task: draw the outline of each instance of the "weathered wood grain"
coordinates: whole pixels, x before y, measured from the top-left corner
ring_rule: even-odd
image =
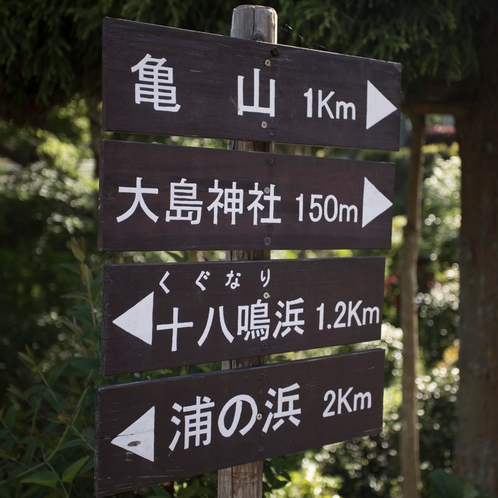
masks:
[[[210,263],[128,265],[108,265],[104,266],[102,342],[102,374],[109,375],[187,365],[376,340],[380,339],[384,282],[384,258],[378,257],[285,261],[242,261]],[[128,311],[131,325],[136,317],[142,317],[134,332],[145,335],[150,334],[150,344],[126,331],[119,318]],[[145,315],[141,315],[139,303],[150,299]],[[176,332],[172,330],[175,308],[180,326]],[[222,322],[229,333],[223,333]]]
[[[394,184],[394,164],[253,152],[232,151],[112,141],[103,141],[101,149],[101,169],[99,219],[99,246],[101,250],[192,250],[309,249],[376,249],[391,247],[391,207],[363,227],[365,178],[391,202]],[[200,211],[196,214],[192,208],[192,221],[171,218],[187,217],[188,209],[181,211],[172,208],[173,183],[183,182],[196,188],[195,198]],[[141,204],[137,204],[132,215],[119,222],[136,201],[136,194],[119,190],[136,189],[139,177],[142,189],[156,188],[158,193],[143,193],[142,201],[152,214],[147,214]],[[228,204],[227,195],[233,195],[243,190],[240,211],[235,212],[234,204]],[[281,198],[273,202],[274,212],[270,213],[271,195]],[[262,194],[259,200],[250,191],[259,190]],[[256,200],[263,210],[252,205]],[[256,210],[257,224],[253,224]]]
[[[268,43],[107,18],[103,26],[103,130],[110,131],[209,137],[267,142],[271,141],[375,149],[398,150],[399,143],[401,65],[393,63]],[[156,60],[166,59],[162,67],[171,69],[170,82],[161,86],[164,92],[175,91],[174,97],[160,96],[171,101],[156,111],[153,103],[140,100],[136,104],[136,92],[145,97],[143,84],[154,84],[140,80],[139,70],[131,71],[147,54]],[[396,110],[368,129],[367,113],[376,114],[374,98],[367,99],[372,84]],[[274,112],[270,116],[271,84],[274,80]],[[239,76],[243,78],[243,99],[239,100]],[[259,100],[255,101],[254,86],[260,89]],[[261,110],[256,112],[247,109],[254,105]],[[255,77],[259,78],[259,85],[254,85]]]
[[[286,454],[339,441],[376,433],[381,431],[384,366],[384,351],[378,349],[359,353],[288,363],[105,387],[98,389],[98,414],[96,432],[96,496],[100,497],[186,477],[222,468]],[[135,431],[126,429],[147,413],[148,422]],[[196,404],[204,417],[197,436],[195,432]],[[186,436],[185,422],[187,415],[192,415],[190,436]],[[234,397],[244,395],[240,402],[240,417],[235,415],[237,403]],[[125,444],[119,443],[119,435],[124,433]],[[223,427],[233,430],[221,433]]]

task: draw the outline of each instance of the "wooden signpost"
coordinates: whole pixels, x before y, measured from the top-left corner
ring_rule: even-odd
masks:
[[[213,137],[270,142],[300,143],[378,149],[397,150],[399,146],[401,65],[394,63],[203,33],[115,19],[105,19],[103,34],[103,129],[109,131]]]
[[[244,464],[223,468],[218,471],[218,498],[249,498],[263,496],[263,472],[264,462],[261,458]],[[235,8],[233,12],[230,36],[237,38],[254,40],[277,44],[277,14],[274,9],[256,6],[244,5]],[[260,355],[246,358],[222,361],[222,370],[260,366],[265,365],[267,361],[267,355]],[[231,150],[257,151],[274,153],[274,142],[263,142],[235,141],[231,140],[227,146]],[[246,250],[233,250],[228,253],[230,260],[271,260],[271,253],[270,249],[261,250]]]
[[[259,261],[154,265],[108,265],[104,267],[101,372],[105,375],[133,372],[322,347],[376,340],[380,339],[385,259],[378,257],[290,261]]]
[[[103,24],[103,129],[107,131],[213,137],[236,140],[234,150],[224,151],[109,141],[102,141],[99,216],[99,247],[103,250],[231,250],[231,260],[255,260],[218,263],[150,265],[108,265],[104,267],[102,373],[108,375],[223,360],[223,368],[250,366],[206,374],[110,386],[97,389],[95,492],[100,497],[219,469],[219,498],[259,498],[262,494],[262,459],[378,432],[382,425],[384,352],[379,350],[264,366],[267,354],[372,340],[380,337],[384,260],[378,257],[299,261],[270,261],[270,249],[390,248],[394,169],[393,164],[275,155],[269,141],[392,150],[398,150],[400,107],[400,68],[398,64],[276,45],[276,11],[265,7],[243,6],[235,9],[231,38],[107,18]]]
[[[274,249],[389,248],[391,243],[391,212],[394,178],[394,165],[389,163],[316,158],[301,156],[105,141],[102,145],[99,222],[100,230],[100,248],[106,250],[128,250],[233,249]]]
[[[384,368],[384,351],[379,349],[358,353],[266,366],[111,386],[99,389],[96,435],[96,496],[101,497],[154,484],[176,480],[225,467],[277,456],[347,439],[377,433],[381,430]]]

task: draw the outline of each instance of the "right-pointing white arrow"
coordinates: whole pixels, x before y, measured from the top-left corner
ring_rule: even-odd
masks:
[[[393,203],[387,198],[365,177],[364,180],[363,205],[362,220],[362,228],[364,227],[374,219],[388,209]]]
[[[366,126],[367,130],[392,113],[397,109],[371,82],[367,80],[367,103]]]
[[[155,419],[155,407],[154,406],[111,441],[112,444],[126,450],[150,461],[154,462],[154,441]]]
[[[147,296],[127,311],[111,322],[132,335],[140,339],[150,345],[152,344],[153,328],[153,313],[154,291]]]

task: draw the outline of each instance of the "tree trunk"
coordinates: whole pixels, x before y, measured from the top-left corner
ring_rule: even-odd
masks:
[[[418,290],[417,277],[417,266],[421,228],[421,201],[422,195],[423,161],[422,147],[424,143],[424,115],[415,115],[410,117],[413,125],[412,134],[411,171],[407,216],[407,223],[404,230],[404,242],[402,258],[401,279],[401,324],[403,332],[403,367],[402,390],[403,394],[402,411],[401,458],[404,498],[415,498],[419,497],[420,471],[420,461],[416,387],[417,365],[419,348],[418,313],[416,298]]]
[[[471,480],[480,489],[494,496],[498,496],[498,324],[498,93],[498,69],[496,63],[498,59],[497,27],[488,35],[493,47],[489,48],[487,61],[482,59],[479,80],[475,82],[475,92],[469,87],[470,107],[466,116],[457,120],[457,132],[462,162],[462,222],[460,236],[460,349],[459,360],[460,374],[458,431],[456,445],[456,468],[459,478],[464,482]]]

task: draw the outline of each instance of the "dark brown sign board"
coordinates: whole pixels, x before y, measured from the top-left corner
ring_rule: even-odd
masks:
[[[320,158],[276,154],[112,141],[103,141],[101,147],[99,226],[99,249],[104,250],[183,250],[198,249],[209,250],[232,249],[386,249],[391,247],[391,226],[394,179],[394,165],[389,163]]]
[[[111,375],[255,356],[376,340],[380,339],[384,282],[384,257],[364,257],[315,260],[252,261],[205,263],[125,265],[104,265],[101,372],[105,375]]]
[[[384,350],[377,349],[351,354],[251,368],[109,386],[98,389],[96,438],[95,487],[97,498],[146,486],[180,479],[223,468],[282,455],[357,437],[378,433],[382,427],[382,415],[384,364]]]
[[[281,45],[277,45],[161,26],[107,18],[103,23],[103,127],[105,131],[192,136],[375,149],[399,150],[401,64]]]

